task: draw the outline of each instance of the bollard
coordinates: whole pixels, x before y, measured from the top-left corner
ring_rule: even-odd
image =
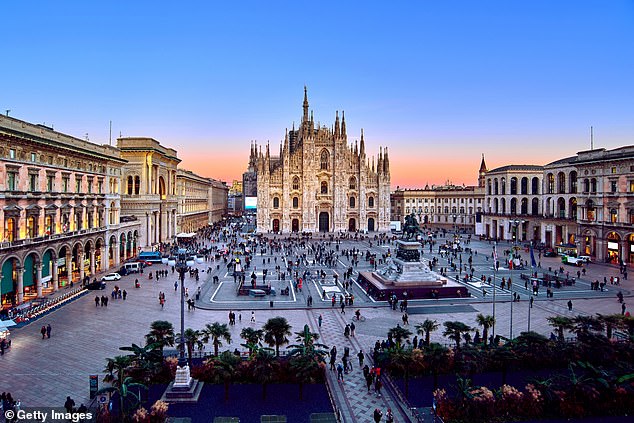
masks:
[[[273,308],[274,307],[274,303],[272,299],[270,302],[270,307]]]

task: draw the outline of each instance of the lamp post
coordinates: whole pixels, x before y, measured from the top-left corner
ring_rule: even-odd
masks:
[[[498,257],[496,249],[496,244],[494,241],[493,248],[493,253],[494,263],[493,262],[494,269],[494,275],[492,283],[493,295],[492,313],[493,317],[492,332],[492,336],[495,337],[495,320],[496,298],[496,276],[498,264]]]
[[[180,325],[179,354],[178,367],[183,368],[187,368],[187,373],[190,374],[185,356],[184,322],[184,306],[185,290],[184,285],[185,275],[194,265],[194,259],[189,257],[189,251],[183,248],[174,247],[172,250],[172,256],[168,261],[169,266],[174,266],[179,275],[180,287],[181,287],[180,298]]]

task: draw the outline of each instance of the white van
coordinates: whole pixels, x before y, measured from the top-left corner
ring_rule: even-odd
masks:
[[[141,268],[141,263],[137,262],[133,262],[135,263],[126,263],[124,266],[124,267],[128,273],[139,273]]]

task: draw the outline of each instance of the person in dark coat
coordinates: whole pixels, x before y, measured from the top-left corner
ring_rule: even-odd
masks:
[[[48,324],[46,328],[46,332],[47,338],[50,338],[51,334],[51,331],[52,329],[50,324]]]

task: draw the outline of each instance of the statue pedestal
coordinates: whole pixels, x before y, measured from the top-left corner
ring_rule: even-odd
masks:
[[[191,378],[189,366],[185,365],[177,368],[174,381],[170,383],[167,389],[160,400],[173,403],[193,403],[197,402],[204,383]]]

